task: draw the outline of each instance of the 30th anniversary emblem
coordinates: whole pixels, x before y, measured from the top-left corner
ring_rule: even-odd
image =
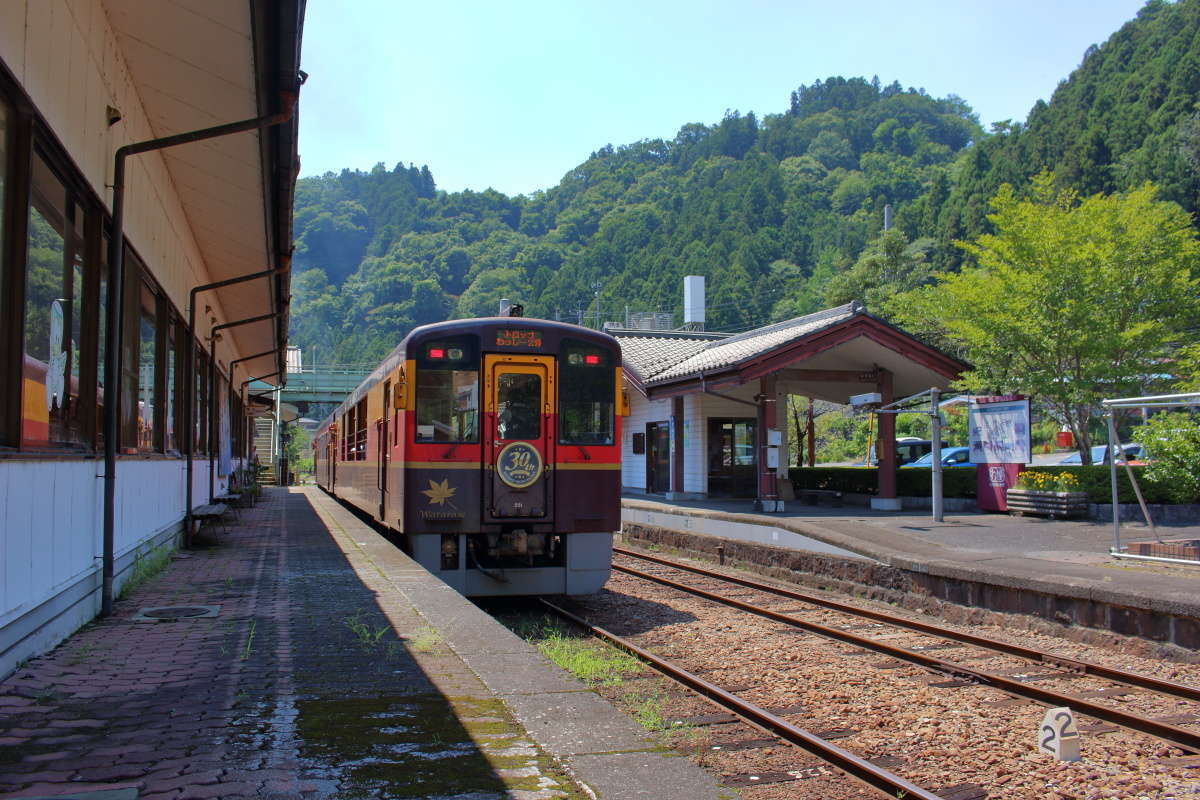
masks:
[[[543,465],[542,457],[535,447],[526,442],[513,442],[501,449],[496,462],[496,471],[503,482],[512,488],[521,489],[531,486],[541,474]]]

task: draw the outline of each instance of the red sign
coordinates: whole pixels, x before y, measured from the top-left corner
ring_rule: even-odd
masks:
[[[542,339],[539,331],[526,329],[501,329],[496,332],[495,345],[499,347],[519,347],[542,348]]]

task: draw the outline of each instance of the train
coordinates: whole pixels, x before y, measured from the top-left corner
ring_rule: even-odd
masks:
[[[621,424],[629,409],[622,385],[621,350],[616,340],[608,334],[570,324],[515,315],[443,322],[415,328],[318,428],[313,440],[316,481],[323,490],[374,519],[413,559],[465,596],[578,595],[598,591],[609,578],[613,533],[620,528]]]

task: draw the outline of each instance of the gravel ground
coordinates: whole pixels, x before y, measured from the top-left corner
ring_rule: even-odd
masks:
[[[835,739],[835,743],[945,797],[966,800],[983,797],[1089,800],[1200,798],[1200,756],[1174,761],[1187,753],[1150,737],[1080,716],[1082,761],[1061,763],[1035,749],[1044,707],[980,685],[937,686],[948,679],[882,655],[836,642],[616,572],[604,591],[574,604],[584,617],[811,731]],[[746,798],[850,798],[874,794],[826,768],[813,757],[788,745],[753,742],[766,735],[742,723],[708,724],[715,707],[673,688],[664,692],[663,714],[672,724],[672,744],[741,789]],[[908,648],[929,647],[942,657],[998,674],[1031,676],[1047,687],[1200,731],[1200,705],[1087,677],[1053,677],[1057,671],[1047,665],[955,644],[739,587],[726,587],[722,593]],[[1200,665],[1152,657],[1140,643],[1100,646],[996,626],[971,625],[970,632],[1175,681],[1200,685]],[[686,583],[715,589],[716,581],[673,573]],[[859,600],[855,604],[895,613],[895,608]],[[669,572],[666,568],[637,563],[638,570]],[[789,772],[799,779],[774,782]]]

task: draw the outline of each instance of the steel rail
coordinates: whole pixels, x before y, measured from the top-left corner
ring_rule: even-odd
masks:
[[[1182,728],[1096,704],[1082,697],[1047,690],[1001,675],[971,668],[962,664],[856,635],[847,631],[810,622],[748,603],[627,567],[613,564],[613,569],[627,574],[808,631],[812,633],[913,663],[938,673],[971,680],[1016,696],[1047,704],[1053,707],[1068,706],[1086,715],[1150,735],[1194,753],[1200,753],[1200,734]]]
[[[809,752],[850,776],[892,798],[900,797],[924,800],[943,800],[938,796],[804,729],[797,727],[738,696],[700,678],[632,643],[542,598],[542,603],[552,611],[597,636],[632,654],[673,679],[755,725]]]
[[[1003,652],[1080,673],[1185,699],[1200,701],[1200,687],[1163,680],[1095,663],[1063,657],[1023,646],[870,610],[859,608],[817,596],[747,579],[740,578],[651,555],[614,547],[614,553],[651,562],[754,589],[884,623],[907,628],[926,634]]]

